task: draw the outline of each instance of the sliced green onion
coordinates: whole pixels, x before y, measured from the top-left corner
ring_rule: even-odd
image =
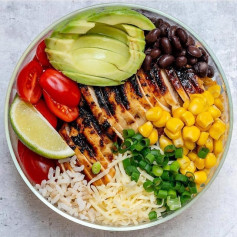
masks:
[[[209,153],[209,149],[205,147],[202,147],[198,152],[198,154],[197,154],[199,158],[205,159],[208,153]]]
[[[149,153],[145,156],[145,158],[151,165],[155,160],[155,156],[153,154]]]
[[[141,141],[144,145],[144,146],[148,147],[150,144],[150,140],[147,138],[142,139]]]
[[[153,221],[157,219],[157,213],[155,211],[151,211],[148,215],[150,220]]]
[[[122,161],[124,168],[125,169],[129,166],[131,166],[131,162],[130,158],[127,158]]]
[[[157,200],[157,205],[161,205],[163,203],[163,199],[157,198],[156,202]]]
[[[182,158],[183,156],[183,148],[182,147],[180,148],[176,148],[175,153],[175,158],[177,159],[178,158]]]
[[[144,148],[140,153],[145,157],[147,154],[151,153],[151,149],[150,151],[149,147]]]
[[[166,181],[162,181],[161,185],[161,189],[166,190],[173,189],[174,187],[174,183],[172,182]]]
[[[127,166],[125,170],[126,174],[128,174],[130,177],[134,171],[135,172],[140,173],[135,166],[129,165],[131,166]]]
[[[154,190],[154,186],[152,181],[148,180],[147,181],[143,183],[143,185],[144,189],[148,192],[152,192]]]
[[[177,194],[175,190],[171,189],[169,190],[168,191],[168,196],[170,196],[172,198],[176,198],[177,196]]]
[[[165,155],[160,154],[154,159],[156,159],[156,163],[159,165],[162,165],[164,161],[165,157]],[[168,163],[168,162],[167,161],[167,163]]]
[[[123,144],[128,148],[130,148],[132,146],[133,142],[133,140],[129,138],[125,139],[125,140]]]
[[[137,151],[141,151],[146,147],[142,141],[144,141],[142,140],[140,141],[139,141],[135,144],[134,149]]]
[[[189,182],[188,187],[191,194],[196,194],[197,193],[197,189],[196,184],[195,182]]]
[[[178,162],[179,161],[175,161],[171,163],[170,166],[170,171],[172,171],[176,173],[179,171],[180,165]]]
[[[161,155],[160,150],[154,149],[153,148],[150,152],[151,154],[155,156],[155,158],[156,158]]]
[[[190,182],[193,182],[195,179],[194,173],[187,171],[189,172],[185,172],[187,173],[185,174],[188,178]],[[187,176],[187,175],[191,175],[192,176]]]
[[[151,172],[152,168],[153,167],[149,164],[147,164],[144,169],[148,174]]]
[[[124,148],[120,147],[119,149],[119,153],[122,154],[124,154],[128,149],[129,148]]]
[[[133,156],[131,159],[131,165],[134,166],[138,167],[139,163]]]
[[[139,141],[143,139],[143,136],[139,133],[136,134],[132,136],[132,139],[135,140]]]
[[[100,162],[95,162],[92,166],[92,170],[93,174],[98,174],[99,173],[101,169],[101,165]]]
[[[137,182],[140,176],[140,171],[139,173],[135,172],[132,172],[131,176],[131,180],[135,180],[133,181]]]
[[[114,142],[111,149],[113,151],[111,152],[115,154],[118,153],[119,149],[119,146],[117,142]]]
[[[181,204],[180,197],[174,198],[172,198],[168,196],[167,199],[167,205],[171,211],[177,210],[177,209],[181,208]]]
[[[163,169],[157,165],[153,165],[152,169],[152,173],[156,176],[158,176],[158,177],[162,175],[163,171]]]
[[[139,142],[137,140],[133,140],[133,143],[129,149],[131,151],[134,153],[134,152],[139,153],[135,150],[136,144]]]
[[[160,177],[156,177],[158,178],[154,178],[153,183],[155,186],[158,186],[161,182],[162,181]]]
[[[143,159],[143,156],[141,154],[137,154],[133,156],[134,159],[139,162]]]
[[[165,152],[169,153],[175,151],[176,149],[174,145],[169,145],[165,147],[164,152]]]
[[[170,165],[166,164],[168,165],[166,165],[162,168],[167,171],[171,170],[170,169]]]
[[[179,193],[183,193],[185,190],[185,189],[184,185],[180,182],[176,182],[175,185],[174,189]]]
[[[175,176],[175,180],[178,181],[185,183],[188,181],[188,177],[184,175],[180,174],[176,174]]]
[[[162,161],[162,166],[166,166],[167,165],[169,161],[169,157],[165,156],[163,162]]]
[[[189,200],[191,199],[191,193],[187,191],[184,191],[181,195],[180,199],[181,201],[182,206],[184,203],[185,203]]]
[[[163,179],[161,180],[170,181],[170,179],[171,173],[169,171],[165,170],[164,170],[161,177]]]
[[[167,198],[168,192],[165,190],[159,190],[158,193],[157,198],[163,199]]]
[[[147,162],[143,160],[141,160],[138,165],[139,165],[140,168],[144,170],[147,164]]]
[[[135,131],[132,129],[126,129],[128,130],[123,130],[123,137],[125,138],[129,138],[134,136],[135,135]]]

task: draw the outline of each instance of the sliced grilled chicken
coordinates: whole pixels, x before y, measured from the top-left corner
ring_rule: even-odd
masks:
[[[140,69],[139,71],[138,69],[137,76],[138,82],[140,86],[144,92],[146,96],[150,102],[153,106],[158,106],[162,107],[165,110],[169,111],[169,106],[168,108],[167,103],[163,104],[159,99],[159,97],[157,97],[154,95],[152,87],[151,88],[150,83],[148,77],[142,69]],[[164,101],[164,98],[163,99]]]
[[[106,101],[109,109],[114,118],[116,119],[123,129],[127,129],[131,128],[135,130],[136,132],[138,129],[138,124],[137,124],[135,119],[134,118],[126,109],[121,100],[118,89],[117,89],[114,87],[104,87],[106,88],[102,88],[103,93],[105,101]]]
[[[70,144],[74,144],[74,151],[77,147],[83,156],[83,157],[77,157],[81,163],[83,162],[85,163],[84,157],[92,166],[96,161],[103,162],[104,158],[100,152],[93,146],[92,146],[84,135],[84,134],[78,132],[77,128],[71,127],[67,124],[63,124],[65,125],[60,129],[60,133],[63,137],[67,136],[66,137],[67,142],[70,138],[71,141],[69,141]],[[106,184],[110,182],[112,178],[113,177],[108,174],[101,179],[104,184]],[[86,170],[85,174],[91,171],[86,167],[83,169]],[[104,166],[102,164],[101,171],[105,170]],[[86,177],[90,180],[91,180],[90,177]],[[84,158],[83,159],[83,160],[80,159]]]
[[[185,72],[187,71],[183,69],[181,70],[176,70],[176,73],[184,89],[188,95],[196,93],[198,93],[196,89],[190,81],[190,78],[187,72]]]
[[[97,120],[101,127],[105,130],[107,135],[109,136],[111,140],[115,140],[116,136],[117,136],[121,139],[123,139],[122,134],[122,128],[111,114],[104,100],[103,95],[100,89],[100,88],[95,87],[95,88],[88,86],[81,86],[81,92],[88,105],[89,106],[92,113]]]
[[[136,98],[135,99],[134,92],[130,86],[129,82],[126,82],[126,83],[120,86],[119,88],[123,103],[125,107],[132,115],[135,118],[138,125],[139,126],[140,126],[146,122],[146,117],[145,113],[146,111],[144,108]]]
[[[165,70],[169,80],[172,84],[174,88],[179,95],[183,101],[184,102],[189,100],[189,97],[183,87],[174,69],[172,68]]]

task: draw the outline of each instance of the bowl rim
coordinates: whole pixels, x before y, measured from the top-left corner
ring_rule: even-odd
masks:
[[[109,231],[127,231],[143,229],[151,227],[165,222],[177,216],[183,212],[188,208],[199,198],[200,198],[209,187],[215,179],[219,172],[226,158],[229,148],[231,140],[233,127],[233,106],[232,101],[231,94],[228,82],[224,72],[217,58],[213,52],[205,42],[191,29],[182,22],[174,17],[161,11],[156,9],[135,4],[117,3],[107,3],[103,4],[98,4],[76,10],[62,17],[55,21],[46,28],[39,34],[35,38],[27,48],[22,55],[18,61],[12,74],[8,87],[5,100],[5,112],[4,117],[5,133],[10,153],[13,161],[17,170],[24,181],[29,188],[41,201],[51,209],[63,217],[81,225],[96,229],[104,230]],[[198,195],[182,208],[167,216],[156,221],[137,225],[129,226],[109,226],[91,223],[86,221],[81,220],[66,213],[60,210],[45,199],[34,187],[29,181],[22,170],[20,166],[14,153],[13,148],[11,142],[9,130],[9,101],[12,88],[18,71],[21,65],[25,58],[39,40],[48,32],[52,29],[59,23],[66,19],[86,10],[103,7],[110,7],[112,6],[125,7],[129,7],[135,9],[146,10],[164,17],[180,25],[194,36],[207,50],[211,57],[213,61],[216,65],[225,84],[228,99],[229,111],[229,132],[226,143],[225,149],[219,164],[216,170],[211,179],[202,191]]]

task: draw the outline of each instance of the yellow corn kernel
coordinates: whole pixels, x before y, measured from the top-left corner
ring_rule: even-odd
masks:
[[[184,169],[180,169],[181,174],[185,175],[187,174],[187,175],[188,177],[192,175],[190,174],[189,174],[186,173],[190,172],[193,173],[197,170],[196,169],[195,165],[193,161],[190,161],[190,164]]]
[[[214,153],[216,156],[222,152],[223,150],[223,143],[222,139],[218,139],[220,140],[214,140]]]
[[[195,183],[200,184],[202,184],[206,182],[207,178],[207,176],[206,172],[202,171],[196,171],[194,174],[195,179]]]
[[[188,109],[193,115],[197,115],[205,110],[206,104],[205,100],[204,99],[200,97],[201,98],[196,98],[192,99],[189,105]]]
[[[179,131],[183,128],[184,124],[179,118],[171,118],[167,121],[166,126],[166,127],[170,132],[174,133],[177,133]]]
[[[209,136],[209,133],[205,132],[201,132],[200,135],[199,140],[198,138],[197,144],[200,146],[204,146],[205,145],[207,140]]]
[[[173,142],[174,146],[178,148],[183,147],[184,143],[183,138],[182,140],[182,136],[178,137],[180,138],[174,139],[173,138]]]
[[[186,126],[190,126],[194,125],[195,121],[195,117],[194,116],[190,111],[187,111],[183,113],[180,118],[185,124]]]
[[[214,105],[213,105],[208,108],[208,112],[210,112],[213,118],[214,119],[219,118],[221,115],[221,111]]]
[[[210,137],[209,136],[205,144],[205,147],[209,149],[209,152],[212,152],[213,150],[213,139]]]
[[[213,117],[212,117],[210,112],[203,112],[199,114],[198,115],[196,119],[196,124],[201,127],[203,128],[207,128],[208,126],[214,122]]]
[[[158,139],[158,133],[157,129],[154,129],[154,127],[151,133],[148,138],[150,141],[150,145],[153,145],[157,143]]]
[[[218,119],[217,118],[215,122],[214,122],[209,130],[209,133],[212,138],[216,140],[218,140],[224,133],[226,129],[226,125],[225,124],[222,120]]]
[[[212,94],[214,98],[218,98],[220,95],[221,90],[221,86],[217,85],[212,85],[214,86],[210,86],[208,89],[208,91]]]
[[[187,155],[191,161],[195,161],[198,157],[196,153],[192,152],[191,152]]]
[[[187,110],[189,106],[190,102],[191,101],[187,100],[183,103],[183,108]]]
[[[143,135],[144,137],[148,137],[151,133],[153,129],[153,126],[151,122],[149,121],[145,123],[138,128],[138,130],[142,136]]]
[[[186,168],[190,165],[190,161],[188,157],[185,155],[184,154],[182,158],[178,158],[177,161],[179,164],[181,169],[185,169]]]
[[[208,177],[209,172],[210,174],[210,169],[204,168],[206,169],[201,170],[205,172]]]
[[[205,163],[205,167],[209,169],[210,168],[211,168],[216,165],[217,161],[216,156],[212,153],[208,153],[205,159],[204,158]]]
[[[162,115],[162,111],[163,111],[161,107],[157,106],[158,107],[154,107],[146,111],[146,119],[149,121],[156,121],[160,119]]]
[[[185,126],[183,129],[183,138],[184,140],[188,140],[194,142],[195,142],[199,139],[200,133],[200,129],[195,126],[191,126],[189,127]]]
[[[196,125],[197,129],[198,127],[201,132],[205,132],[209,131],[209,130],[212,125],[211,123],[208,127],[204,128],[201,127],[196,124],[195,127]]]
[[[197,169],[201,170],[205,167],[205,163],[204,159],[197,157],[194,162],[195,165]]]
[[[161,118],[157,121],[153,122],[154,126],[159,127],[157,128],[165,127],[165,126],[167,122],[171,117],[170,113],[167,111],[163,111],[162,114]]]
[[[180,107],[176,109],[175,109],[172,114],[173,114],[173,117],[176,118],[180,118],[183,113],[187,111],[185,108],[181,107]]]
[[[187,155],[189,153],[189,149],[187,147],[183,146],[183,155]]]
[[[184,143],[185,147],[186,147],[190,150],[192,151],[196,146],[195,142],[189,141],[190,140],[185,140]]]
[[[164,151],[165,147],[169,145],[172,145],[172,141],[165,136],[163,135],[162,134],[159,140],[159,144],[161,149]]]
[[[164,131],[167,136],[171,139],[174,140],[172,139],[176,139],[180,137],[181,137],[181,131],[177,131],[176,133],[173,133],[166,128],[164,128]]]
[[[220,98],[216,98],[214,101],[214,105],[221,111],[225,110],[224,109],[223,103],[221,99]]]
[[[214,104],[214,98],[212,94],[208,91],[205,91],[202,95],[205,97],[207,102],[208,106],[210,106]]]

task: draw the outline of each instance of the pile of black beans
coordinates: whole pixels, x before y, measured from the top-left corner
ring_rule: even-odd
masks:
[[[195,46],[195,40],[183,29],[175,25],[171,25],[167,22],[161,19],[157,19],[155,22],[155,26],[158,27],[147,33],[145,38],[146,42],[146,49],[145,51],[146,57],[143,63],[143,69],[148,72],[155,63],[161,68],[167,68],[172,65],[178,69],[184,68],[188,68],[192,70],[200,77],[214,77],[214,70],[212,66],[208,65],[208,56],[205,50],[201,47]]]

